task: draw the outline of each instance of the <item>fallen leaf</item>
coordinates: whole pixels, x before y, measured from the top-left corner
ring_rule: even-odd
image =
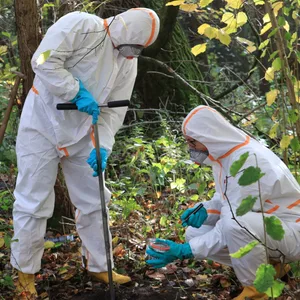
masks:
[[[158,272],[151,273],[149,273],[153,271],[148,272],[150,271],[146,272],[146,275],[150,278],[161,281],[165,279],[166,279],[165,275],[157,271]]]

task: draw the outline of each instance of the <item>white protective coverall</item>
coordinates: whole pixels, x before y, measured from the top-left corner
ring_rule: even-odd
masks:
[[[14,267],[24,273],[31,274],[39,271],[43,252],[44,237],[47,219],[52,216],[54,207],[54,186],[60,161],[71,200],[76,208],[76,226],[82,242],[83,255],[87,258],[87,269],[92,272],[102,272],[107,271],[100,202],[98,179],[92,176],[92,170],[86,161],[94,145],[92,117],[85,113],[77,111],[56,111],[56,104],[71,101],[79,91],[79,83],[75,78],[79,79],[100,105],[109,101],[130,99],[137,74],[137,58],[125,59],[115,47],[121,44],[138,44],[147,47],[156,40],[159,30],[159,19],[155,12],[149,9],[141,8],[129,10],[114,17],[104,20],[94,15],[78,12],[72,12],[59,19],[54,25],[50,27],[32,59],[32,66],[36,75],[33,86],[27,97],[21,118],[16,147],[19,171],[14,195],[16,199],[13,210],[14,226],[14,238],[19,241],[12,243],[12,253],[11,262]],[[101,147],[105,148],[110,155],[114,142],[114,136],[122,125],[127,109],[128,108],[102,108],[97,125]],[[50,55],[43,64],[36,63],[41,54],[50,49]],[[111,194],[106,187],[105,193],[106,203],[109,202]]]
[[[228,256],[255,239],[232,219],[229,205],[224,195],[225,191],[234,213],[243,199],[250,195],[259,197],[259,191],[257,182],[247,186],[239,186],[238,181],[242,173],[237,174],[234,178],[230,176],[230,167],[244,152],[249,152],[249,157],[243,167],[256,166],[255,153],[257,158],[258,166],[265,175],[260,179],[261,195],[265,216],[276,216],[281,220],[285,233],[283,240],[277,242],[267,235],[267,245],[272,248],[281,250],[285,255],[286,262],[300,260],[300,187],[287,167],[273,152],[232,125],[213,109],[206,106],[199,106],[193,109],[185,119],[182,126],[183,134],[192,138],[205,145],[209,152],[209,156],[203,163],[212,166],[215,182],[216,192],[211,200],[203,203],[208,213],[208,217],[200,228],[187,227],[186,238],[196,259],[204,259],[208,258],[232,266],[240,282],[245,286],[252,286],[258,266],[266,262],[265,251],[262,245],[257,246],[249,253],[240,259],[234,259]],[[264,233],[260,202],[258,199],[250,212],[236,219],[262,241],[264,241]],[[278,251],[270,251],[271,258],[276,261],[280,255]]]

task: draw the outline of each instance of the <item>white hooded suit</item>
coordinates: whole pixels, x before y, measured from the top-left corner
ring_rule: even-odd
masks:
[[[234,213],[243,199],[250,195],[259,197],[259,191],[257,182],[247,186],[239,186],[238,181],[242,173],[237,174],[234,178],[230,176],[230,167],[244,152],[249,152],[249,157],[242,169],[252,166],[256,167],[255,152],[258,166],[265,175],[260,179],[261,195],[265,216],[274,215],[281,220],[285,233],[283,240],[277,242],[267,235],[267,245],[272,248],[281,250],[285,255],[285,262],[300,260],[300,188],[297,182],[285,164],[271,151],[232,125],[213,109],[206,106],[199,106],[193,110],[189,114],[185,119],[182,127],[184,135],[188,136],[198,141],[206,146],[209,152],[209,156],[203,163],[212,166],[216,189],[214,197],[209,201],[203,203],[208,213],[208,217],[200,228],[187,227],[186,238],[190,245],[194,256],[198,259],[210,258],[233,267],[238,278],[244,286],[252,286],[258,266],[266,261],[264,248],[260,245],[255,247],[252,251],[240,259],[234,259],[228,256],[255,239],[250,235],[233,220],[229,205],[224,195],[225,191]],[[251,212],[236,219],[262,241],[264,241],[264,232],[260,203],[258,199]],[[271,258],[278,261],[280,255],[278,251],[270,251]]]
[[[18,177],[14,194],[16,199],[13,212],[14,222],[14,238],[19,241],[12,243],[12,253],[11,262],[13,266],[24,273],[32,274],[40,270],[47,219],[52,216],[54,205],[54,188],[59,162],[61,163],[71,200],[76,208],[76,223],[78,232],[82,240],[83,255],[87,258],[87,270],[94,272],[102,272],[107,270],[99,194],[98,178],[92,177],[92,170],[86,162],[94,145],[92,117],[85,113],[77,111],[56,111],[56,104],[73,100],[79,90],[79,83],[75,78],[80,79],[85,87],[99,104],[104,104],[109,101],[130,99],[137,73],[137,59],[125,59],[115,47],[121,44],[138,44],[147,47],[156,40],[159,30],[159,20],[155,12],[149,9],[140,8],[130,10],[111,18],[104,20],[94,15],[78,12],[69,13],[50,27],[32,59],[32,66],[36,75],[33,86],[27,97],[20,122],[16,148],[18,160]],[[123,122],[127,108],[102,108],[97,125],[101,147],[105,148],[110,155],[114,142],[114,137]],[[110,201],[110,191],[106,189],[105,194],[106,202]],[[39,59],[44,52],[46,61],[41,64]]]

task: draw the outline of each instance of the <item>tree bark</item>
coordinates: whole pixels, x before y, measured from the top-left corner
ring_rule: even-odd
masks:
[[[28,93],[32,86],[34,77],[34,73],[31,67],[31,59],[33,54],[37,48],[41,40],[41,36],[39,28],[39,17],[37,5],[36,0],[15,0],[14,4],[15,6],[16,30],[17,28],[18,44],[19,54],[21,65],[21,72],[27,77],[23,81],[23,88],[21,100],[23,104]]]

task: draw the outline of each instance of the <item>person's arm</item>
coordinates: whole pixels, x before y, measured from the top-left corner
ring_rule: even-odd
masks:
[[[222,206],[222,202],[220,194],[217,192],[215,192],[215,193],[211,200],[204,202],[202,202],[207,212],[208,217],[207,218],[204,222],[203,224],[206,225],[215,225],[216,223],[220,218],[221,210]]]
[[[78,60],[88,51],[89,45],[92,41],[92,36],[88,36],[86,33],[98,30],[98,36],[99,40],[105,33],[100,31],[99,23],[95,22],[95,17],[85,13],[75,12],[67,15],[58,20],[54,25],[50,27],[38,48],[34,54],[31,62],[33,70],[49,92],[53,95],[59,97],[63,102],[71,101],[77,94],[79,90],[79,83],[65,67],[65,62],[74,55],[78,56]],[[43,55],[44,53],[44,59],[41,59]],[[96,38],[94,33],[93,36]]]
[[[115,141],[114,137],[122,125],[127,111],[127,107],[111,108],[102,107],[98,122],[98,130],[101,147],[105,148],[108,152],[108,157],[112,150]],[[128,73],[128,77],[117,85],[113,90],[109,97],[109,101],[124,100],[130,100],[134,85],[137,73],[137,60],[135,59],[132,63],[131,69]]]

